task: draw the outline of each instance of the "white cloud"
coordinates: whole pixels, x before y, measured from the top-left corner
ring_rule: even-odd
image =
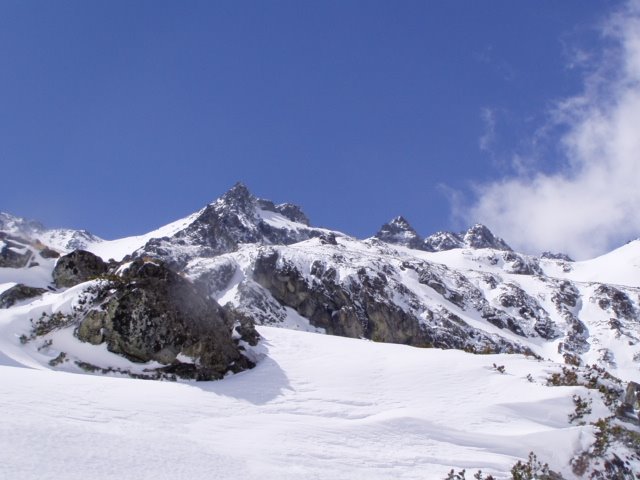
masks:
[[[563,251],[580,258],[587,258],[604,252],[640,235],[640,0],[634,0],[610,17],[602,29],[603,36],[612,42],[599,64],[585,79],[584,92],[558,103],[552,115],[554,125],[567,127],[561,141],[563,157],[555,173],[520,173],[495,182],[477,186],[475,203],[464,210],[467,222],[482,221],[517,248],[534,253],[546,250]]]

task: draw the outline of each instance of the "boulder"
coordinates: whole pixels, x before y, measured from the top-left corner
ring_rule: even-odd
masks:
[[[213,300],[206,297],[199,288],[161,263],[137,259],[118,277],[114,277],[104,286],[100,288],[95,305],[85,314],[76,331],[76,335],[80,340],[94,344],[106,343],[108,351],[122,355],[134,362],[156,361],[166,366],[162,371],[197,380],[209,380],[222,378],[227,371],[240,371],[254,365],[241,352],[241,348],[233,338],[234,327],[238,327],[241,338],[253,345],[257,340],[257,334],[251,322],[224,309]]]
[[[55,266],[52,274],[54,283],[56,287],[61,288],[71,287],[95,278],[107,272],[108,266],[101,258],[87,251],[81,250],[76,250],[67,255],[60,257]]]

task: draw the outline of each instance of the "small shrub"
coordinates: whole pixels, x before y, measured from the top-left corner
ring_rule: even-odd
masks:
[[[496,365],[494,362],[493,365],[493,369],[499,372],[499,373],[503,374],[507,371],[505,371],[505,366],[503,365]]]
[[[57,357],[53,359],[48,362],[50,366],[54,367],[62,363],[66,360],[66,354],[65,352],[61,352]]]
[[[532,480],[545,479],[550,477],[550,472],[548,464],[539,462],[536,455],[530,451],[527,463],[519,461],[511,468],[512,480]]]
[[[571,369],[563,366],[561,374],[557,372],[552,374],[550,378],[547,380],[547,384],[553,386],[575,386],[579,385],[578,379],[578,375],[575,368]]]
[[[454,469],[451,469],[447,476],[444,480],[466,480],[465,473],[466,475],[466,470],[464,469],[456,473]],[[484,477],[481,470],[479,470],[473,475],[473,479],[478,480],[495,480],[493,476],[490,475],[486,477]]]
[[[570,423],[576,420],[582,419],[586,415],[591,414],[591,404],[592,402],[590,398],[587,400],[583,399],[581,396],[577,394],[573,396],[573,400],[575,407],[575,411],[569,415],[569,421]],[[584,425],[586,423],[582,421],[578,424]]]

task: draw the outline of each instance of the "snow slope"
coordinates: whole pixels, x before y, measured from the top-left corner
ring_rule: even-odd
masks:
[[[202,211],[198,211],[182,219],[177,220],[169,224],[142,235],[127,237],[119,239],[98,242],[88,245],[86,249],[107,261],[111,259],[118,261],[122,260],[125,256],[132,253],[146,244],[149,240],[173,235],[188,226]]]
[[[458,351],[413,348],[261,326],[266,357],[256,368],[217,382],[191,383],[158,382],[66,373],[44,369],[31,369],[0,357],[0,478],[41,479],[130,478],[142,479],[206,478],[231,479],[420,479],[443,478],[452,467],[482,470],[504,479],[517,458],[525,458],[531,450],[570,479],[574,478],[567,467],[571,455],[592,442],[591,426],[570,426],[566,417],[573,411],[572,394],[590,395],[583,387],[549,387],[542,385],[552,365],[514,355],[473,355]],[[606,414],[604,405],[593,397],[593,418]],[[492,368],[493,362],[505,366],[505,375]],[[526,380],[529,373],[536,381]]]

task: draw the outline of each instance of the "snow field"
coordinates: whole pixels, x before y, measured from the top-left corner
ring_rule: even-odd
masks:
[[[478,356],[452,350],[420,349],[260,326],[264,358],[255,369],[216,382],[194,383],[155,382],[23,368],[16,361],[0,366],[0,478],[41,479],[125,478],[148,479],[202,478],[243,479],[442,479],[451,467],[479,470],[504,479],[514,462],[534,450],[539,458],[572,479],[567,463],[574,452],[592,443],[591,427],[570,425],[567,418],[573,410],[572,395],[577,392],[585,398],[590,394],[582,387],[548,387],[543,384],[553,364],[511,355]],[[592,418],[605,415],[605,406],[594,396]],[[505,374],[500,374],[491,364],[505,365]],[[525,379],[531,373],[534,383]]]

